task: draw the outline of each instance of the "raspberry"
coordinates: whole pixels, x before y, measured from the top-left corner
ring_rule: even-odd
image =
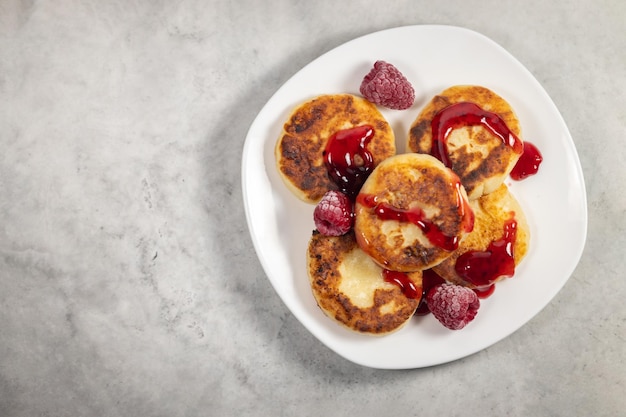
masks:
[[[360,89],[361,94],[369,101],[376,104],[393,109],[400,110],[407,109],[413,105],[415,98],[415,93],[413,87],[400,71],[391,64],[380,60],[375,62],[374,66],[370,72],[365,76],[361,84]]]
[[[475,292],[468,288],[457,285],[447,284],[438,284],[430,290],[427,295],[427,304],[430,310],[437,319],[446,327],[453,330],[460,330],[474,319],[480,306],[480,302]]]
[[[339,236],[345,234],[352,228],[353,222],[353,210],[351,201],[344,193],[334,190],[330,190],[325,193],[321,200],[314,209],[314,220],[316,227],[321,234],[329,236]]]

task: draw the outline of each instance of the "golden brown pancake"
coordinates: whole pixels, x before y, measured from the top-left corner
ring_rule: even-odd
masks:
[[[355,208],[355,234],[360,247],[381,266],[392,270],[408,272],[426,269],[438,264],[451,254],[465,234],[471,230],[473,219],[465,191],[460,183],[457,175],[432,156],[424,154],[408,153],[391,157],[380,163],[369,176],[356,199]],[[401,216],[412,216],[414,220],[381,218],[377,211],[384,210],[392,215],[397,213]]]
[[[372,155],[375,165],[396,153],[394,133],[388,123],[374,104],[362,98],[347,94],[321,95],[297,106],[284,125],[282,133],[277,142],[275,149],[276,163],[280,174],[288,188],[299,198],[306,202],[317,203],[327,190],[338,188],[329,177],[324,161],[323,153],[330,137],[339,131],[365,125],[371,126],[374,130],[374,135],[366,148]]]
[[[408,322],[415,312],[421,299],[406,297],[398,285],[385,281],[383,277],[383,269],[371,260],[358,246],[352,232],[338,237],[325,236],[314,230],[310,240],[307,255],[308,273],[313,294],[321,310],[329,317],[343,326],[356,332],[373,335],[384,335],[398,330]],[[421,298],[422,289],[421,272],[405,274],[414,284]]]
[[[513,246],[513,259],[516,267],[520,263],[527,253],[530,239],[530,230],[523,211],[518,202],[503,183],[497,190],[470,203],[475,216],[474,229],[461,243],[458,249],[448,258],[432,269],[449,282],[474,288],[483,287],[488,284],[477,285],[461,277],[456,271],[457,260],[465,253],[475,251],[486,252],[491,243],[502,239],[505,232],[505,223],[513,218],[517,224]],[[497,265],[497,260],[492,258],[484,260],[491,267]],[[493,282],[501,280],[503,276],[498,276]]]
[[[448,166],[458,174],[471,201],[493,191],[500,186],[512,170],[520,156],[522,150],[518,144],[515,149],[482,125],[454,127],[447,136],[447,151],[443,157],[449,160]],[[450,87],[434,97],[425,107],[410,127],[407,149],[413,152],[433,154],[433,140],[431,123],[439,112],[455,104],[466,102],[474,103],[482,109],[495,114],[505,123],[508,128],[521,142],[520,131],[520,124],[511,106],[501,97],[485,87],[461,85]]]

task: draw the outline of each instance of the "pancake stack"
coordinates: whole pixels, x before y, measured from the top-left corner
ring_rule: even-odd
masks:
[[[397,331],[409,321],[422,301],[423,271],[430,269],[449,282],[482,291],[510,274],[527,253],[530,233],[522,208],[504,183],[520,156],[520,124],[508,103],[489,89],[477,86],[454,86],[435,96],[423,109],[411,126],[407,143],[408,153],[396,155],[394,132],[376,106],[362,98],[348,94],[324,95],[313,98],[297,106],[289,117],[276,144],[275,153],[278,171],[288,188],[301,200],[315,205],[327,191],[339,188],[324,162],[328,140],[338,132],[363,126],[372,126],[373,135],[366,145],[375,166],[353,199],[354,205],[354,228],[342,236],[326,236],[314,229],[307,250],[307,270],[313,295],[320,309],[334,321],[355,332],[372,335],[384,335]],[[499,255],[505,267],[493,269],[490,265],[494,252]],[[467,109],[480,112],[479,117],[466,118]]]

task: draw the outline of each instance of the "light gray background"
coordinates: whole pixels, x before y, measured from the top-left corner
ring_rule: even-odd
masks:
[[[322,415],[403,416],[618,416],[626,409],[625,309],[626,155],[626,1],[381,1],[102,1],[0,1],[0,391],[0,416],[318,416]],[[588,193],[589,223],[588,241],[579,266],[558,296],[536,317],[510,337],[477,354],[449,364],[421,370],[383,371],[362,368],[335,355],[306,331],[279,300],[257,260],[248,233],[242,203],[240,170],[242,146],[249,126],[272,93],[308,62],[346,41],[377,30],[412,24],[451,24],[482,32],[516,56],[546,88],[568,124],[580,155]]]

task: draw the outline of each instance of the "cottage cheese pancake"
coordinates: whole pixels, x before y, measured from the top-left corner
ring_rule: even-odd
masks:
[[[330,176],[325,160],[325,150],[330,139],[335,135],[361,127],[369,127],[372,134],[364,144],[364,150],[372,159],[373,167],[389,156],[394,155],[396,151],[394,134],[388,123],[374,104],[362,98],[348,94],[338,94],[334,95],[322,95],[305,102],[296,107],[284,125],[283,131],[276,144],[275,154],[278,170],[287,187],[299,198],[306,202],[317,203],[327,190],[340,188]]]
[[[457,175],[432,156],[424,154],[409,153],[390,157],[377,166],[366,181],[357,197],[355,205],[355,234],[360,247],[382,267],[397,271],[408,272],[430,268],[450,256],[464,236],[472,229],[473,217],[466,195]]]
[[[513,276],[515,267],[520,263],[527,253],[530,239],[530,230],[521,206],[503,183],[497,190],[470,203],[475,216],[474,228],[460,244],[458,249],[448,258],[433,268],[436,273],[449,282],[473,288],[485,288],[505,277]]]
[[[471,201],[497,189],[514,167],[523,151],[523,143],[520,137],[520,123],[509,103],[492,91],[483,86],[452,86],[434,97],[425,107],[413,123],[410,129],[407,147],[412,152],[432,154],[458,174]]]
[[[402,328],[414,314],[421,299],[421,272],[406,274],[417,290],[418,298],[407,297],[398,285],[386,281],[383,277],[384,270],[370,259],[359,247],[352,233],[336,237],[325,236],[314,230],[310,240],[307,253],[308,273],[313,294],[319,307],[326,315],[346,328],[361,333],[373,335],[389,334]]]

